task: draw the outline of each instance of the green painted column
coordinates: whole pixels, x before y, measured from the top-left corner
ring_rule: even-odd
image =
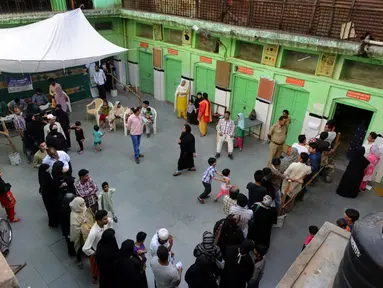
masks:
[[[117,8],[122,7],[122,0],[93,0],[93,4],[95,9],[106,9]]]
[[[52,11],[59,12],[67,11],[67,9],[66,0],[50,0],[51,4]]]

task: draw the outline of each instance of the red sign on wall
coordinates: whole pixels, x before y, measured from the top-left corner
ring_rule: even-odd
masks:
[[[371,97],[371,95],[369,94],[367,94],[359,92],[348,90],[346,96],[348,97],[364,101],[369,102]]]
[[[305,83],[305,81],[300,79],[288,77],[286,77],[286,83],[289,84],[295,85],[297,86],[304,87]]]
[[[144,48],[148,48],[149,46],[149,44],[144,42],[140,42],[140,47]]]
[[[172,49],[173,48],[168,48],[168,53],[174,55],[178,56],[178,50]]]
[[[203,56],[200,56],[200,62],[209,63],[207,64],[212,64],[212,58],[207,57]]]
[[[237,71],[241,73],[249,75],[253,75],[254,74],[254,70],[253,69],[241,66],[239,66]]]

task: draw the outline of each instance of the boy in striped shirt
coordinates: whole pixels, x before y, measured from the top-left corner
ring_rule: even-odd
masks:
[[[220,182],[223,182],[223,180],[216,177],[215,178],[215,174],[216,174],[222,177],[222,173],[217,171],[215,167],[216,165],[216,158],[211,157],[208,160],[209,167],[207,169],[203,174],[202,179],[202,183],[204,187],[205,188],[203,193],[197,198],[200,203],[203,204],[205,203],[204,199],[208,198],[210,193],[211,193],[211,183],[213,179]]]

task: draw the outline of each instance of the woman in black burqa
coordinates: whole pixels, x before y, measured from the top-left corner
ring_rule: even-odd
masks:
[[[226,248],[226,252],[225,265],[221,278],[219,288],[245,288],[248,282],[252,277],[254,269],[254,263],[250,254],[250,253],[254,253],[254,242],[251,240],[246,240],[239,246],[230,246]]]
[[[363,179],[364,171],[370,163],[364,155],[365,153],[365,147],[361,147],[356,150],[347,167],[343,175],[336,192],[339,196],[350,198],[356,198],[360,190],[360,185]]]
[[[173,175],[173,176],[177,176],[181,175],[182,171],[182,170],[187,169],[190,171],[194,171],[196,170],[194,164],[194,157],[196,156],[195,151],[195,139],[192,133],[191,134],[191,129],[190,125],[186,124],[185,123],[183,130],[179,139],[178,138],[178,143],[180,146],[181,151],[180,152],[180,157],[179,157],[177,170]]]
[[[116,263],[118,256],[119,251],[117,242],[115,237],[115,233],[114,229],[110,228],[104,231],[98,244],[95,255],[96,262],[99,269],[99,288],[109,288],[116,287],[116,275],[115,271],[116,267]]]
[[[224,261],[225,259],[226,247],[234,245],[238,246],[242,244],[245,240],[244,235],[241,228],[238,226],[239,216],[231,214],[225,219],[221,220],[217,222],[214,228],[214,233],[216,242],[222,254]]]
[[[39,186],[40,184],[39,193],[41,194],[43,202],[47,212],[48,216],[48,225],[50,228],[54,228],[58,227],[59,223],[59,216],[57,206],[57,196],[55,195],[54,184],[53,180],[50,174],[49,169],[50,168],[48,164],[41,164],[39,167],[38,172]]]
[[[124,288],[128,287],[141,288],[147,288],[148,286],[145,269],[145,265],[134,250],[135,242],[130,239],[126,239],[122,244],[120,249],[117,263],[116,268],[116,274],[117,288]]]
[[[185,275],[185,280],[189,288],[218,288],[216,278],[213,272],[211,264],[207,258],[197,258],[194,264],[190,266]]]
[[[52,147],[56,149],[56,150],[60,150],[67,151],[68,146],[65,138],[64,135],[59,132],[58,133],[58,128],[56,124],[51,124],[50,127],[50,131],[47,136],[46,139],[46,143],[48,147]]]

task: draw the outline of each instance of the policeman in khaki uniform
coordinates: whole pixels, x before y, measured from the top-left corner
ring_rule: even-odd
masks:
[[[286,125],[287,119],[287,117],[283,116],[282,115],[279,119],[278,123],[274,124],[271,128],[269,132],[268,137],[270,141],[269,147],[268,164],[268,168],[269,166],[270,168],[272,159],[280,157],[282,153],[283,147],[283,145],[286,139],[288,126]]]

